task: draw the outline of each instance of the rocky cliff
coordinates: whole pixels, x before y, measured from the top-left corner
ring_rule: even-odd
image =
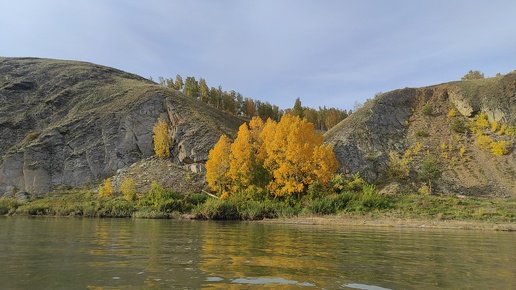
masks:
[[[406,88],[385,93],[368,102],[360,109],[325,134],[326,141],[332,145],[345,173],[360,173],[367,181],[388,184],[392,181],[389,176],[390,151],[401,157],[408,151],[416,152],[415,147],[420,147],[418,153],[410,155],[410,175],[406,183],[412,183],[417,191],[418,173],[423,159],[427,156],[432,156],[439,161],[443,173],[439,183],[441,193],[500,196],[516,196],[516,155],[514,151],[515,137],[493,132],[487,127],[483,133],[494,141],[503,140],[512,145],[507,155],[495,156],[489,151],[474,144],[478,134],[467,130],[462,134],[451,129],[452,118],[447,114],[454,108],[457,112],[457,119],[465,124],[471,124],[478,113],[484,113],[491,123],[510,125],[516,125],[516,72],[505,75],[492,78],[454,82],[422,88]]]
[[[186,97],[179,92],[164,88],[144,78],[111,68],[82,62],[27,58],[0,58],[0,154],[0,195],[21,192],[36,194],[47,192],[58,186],[70,186],[77,187],[97,184],[100,180],[127,168],[136,162],[153,155],[152,128],[159,118],[168,121],[173,140],[172,151],[172,160],[176,167],[195,173],[201,169],[211,149],[222,133],[233,136],[243,121],[223,113],[194,99]]]

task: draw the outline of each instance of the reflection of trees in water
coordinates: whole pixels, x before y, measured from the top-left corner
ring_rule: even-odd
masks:
[[[461,232],[413,229],[379,229],[297,226],[284,226],[242,223],[238,224],[213,223],[203,228],[204,242],[201,255],[203,259],[199,266],[209,276],[222,278],[227,282],[242,277],[274,277],[295,281],[312,283],[319,287],[339,287],[338,281],[358,282],[396,289],[400,288],[427,287],[431,285],[447,288],[475,288],[480,285],[489,286],[495,285],[500,277],[516,277],[516,264],[505,253],[514,253],[514,248],[509,249],[511,243],[500,243],[500,248],[490,235],[479,234],[478,232]],[[228,287],[226,283],[206,282],[212,287]]]
[[[106,271],[110,273],[106,277],[119,276],[121,272],[126,277],[121,277],[120,281],[131,281],[124,285],[130,289],[136,285],[160,289],[164,287],[188,285],[195,288],[200,282],[190,277],[199,275],[197,265],[199,260],[198,255],[200,247],[200,232],[187,221],[155,220],[137,220],[105,219],[95,225],[91,253],[96,258],[89,264],[100,272]],[[101,281],[96,285],[106,285]]]
[[[302,283],[307,279],[316,279],[318,286],[326,285],[325,276],[336,268],[334,253],[331,252],[332,248],[322,243],[316,235],[308,234],[304,231],[295,228],[277,227],[269,225],[242,223],[238,224],[232,223],[209,223],[203,230],[204,241],[201,255],[203,259],[199,266],[201,270],[211,276],[227,279],[233,279],[245,277],[266,277],[281,278]],[[210,286],[222,285],[213,282]]]
[[[6,289],[47,289],[83,288],[88,285],[102,289],[169,289],[176,288],[199,289],[203,288],[248,289],[252,283],[259,288],[297,289],[309,284],[316,288],[337,289],[346,284],[372,285],[394,289],[434,288],[451,289],[513,289],[516,276],[514,233],[454,230],[357,228],[341,226],[282,225],[239,222],[213,222],[158,220],[104,219],[26,219],[10,217],[2,220],[3,237],[0,241],[2,247],[0,263],[0,285]]]

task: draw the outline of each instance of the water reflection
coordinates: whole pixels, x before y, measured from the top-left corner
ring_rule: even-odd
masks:
[[[29,218],[0,218],[0,289],[247,289],[466,289],[516,289],[516,248],[514,242],[515,233],[409,229],[369,229],[365,228],[279,225],[239,222],[212,222],[165,220]]]

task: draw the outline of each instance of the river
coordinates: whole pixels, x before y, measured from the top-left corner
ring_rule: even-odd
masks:
[[[253,222],[228,222],[172,220],[0,217],[0,289],[363,289],[370,290],[393,289],[516,289],[516,232],[386,228],[276,224]]]

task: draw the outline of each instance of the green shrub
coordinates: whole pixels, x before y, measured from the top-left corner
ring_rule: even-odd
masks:
[[[251,185],[245,189],[241,194],[242,194],[249,200],[253,200],[262,201],[267,200],[268,196],[268,193],[266,189],[259,187],[255,185]]]
[[[415,135],[418,137],[428,137],[429,135],[426,131],[422,130],[417,130],[419,131],[416,131]]]
[[[454,131],[458,133],[465,133],[467,130],[463,120],[459,117],[453,117],[450,124],[450,128]]]
[[[334,199],[333,204],[334,202],[334,207],[336,211],[341,211],[346,209],[350,203],[352,201],[357,199],[358,195],[357,193],[349,192],[344,192],[342,193],[337,195]]]
[[[341,173],[337,174],[334,174],[331,180],[331,183],[333,190],[339,193],[343,191],[344,190],[346,186],[346,182],[343,174]]]
[[[102,206],[98,214],[98,217],[131,217],[135,209],[132,203],[122,198],[117,198],[113,199],[106,200]]]
[[[236,220],[240,218],[236,205],[231,201],[227,199],[219,199],[209,198],[205,203],[198,206],[194,209],[194,211],[196,218],[204,219],[223,220]]]
[[[163,200],[159,205],[158,207],[159,211],[169,213],[177,211],[178,212],[185,212],[192,208],[192,205],[188,206],[184,204],[181,200],[171,199],[166,199],[168,200]]]
[[[379,195],[375,185],[366,185],[363,187],[363,191],[360,200],[365,208],[372,209],[382,209],[389,208],[391,204],[391,203],[390,199],[385,196],[381,195]]]
[[[379,195],[375,185],[365,184],[360,194],[353,196],[348,195],[346,199],[347,203],[346,206],[345,211],[361,211],[378,210],[391,208],[393,204],[392,200],[388,197],[383,195]]]
[[[352,176],[350,180],[347,181],[346,186],[346,190],[351,191],[360,191],[367,182],[363,179],[361,178],[360,173],[357,172],[357,173]]]
[[[157,210],[153,207],[142,207],[132,214],[132,217],[137,218],[157,219],[160,219],[169,218],[168,214]]]
[[[208,196],[206,194],[198,193],[192,193],[194,194],[189,194],[186,199],[187,203],[192,204],[190,205],[196,206],[205,202],[206,202]]]
[[[15,212],[17,207],[20,205],[20,204],[16,198],[0,198],[0,215],[11,214]]]
[[[36,203],[28,203],[18,207],[15,212],[18,214],[27,215],[49,215],[50,211],[50,209],[49,205],[47,205]]]
[[[278,203],[277,210],[277,216],[283,218],[288,218],[296,216],[302,211],[302,208],[300,204],[292,205],[290,205],[286,203]]]
[[[307,191],[307,195],[309,200],[319,199],[320,198],[327,195],[328,193],[324,187],[322,186],[320,182],[316,181],[315,182],[309,185]]]
[[[431,116],[433,112],[432,107],[429,105],[425,105],[427,106],[423,107],[423,114],[429,116]]]
[[[308,206],[308,210],[315,214],[332,214],[336,212],[334,201],[334,199],[327,197],[323,197],[311,201],[309,205]]]
[[[263,201],[250,201],[241,206],[238,207],[239,217],[244,220],[260,220],[266,218],[273,218],[277,217],[276,203],[270,200]]]

